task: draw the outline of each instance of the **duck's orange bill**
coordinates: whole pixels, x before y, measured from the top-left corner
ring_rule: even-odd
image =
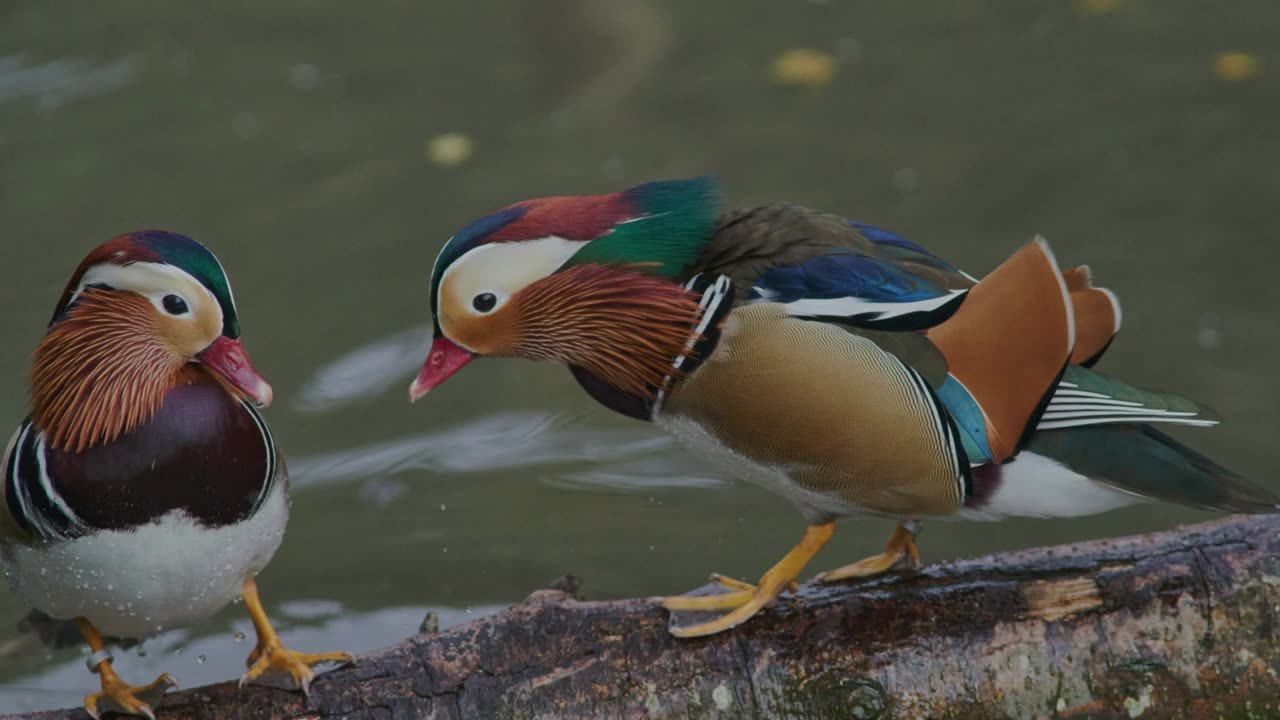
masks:
[[[260,407],[265,407],[271,404],[273,396],[272,388],[258,373],[254,368],[245,349],[240,341],[220,336],[209,347],[197,354],[195,359],[207,367],[229,385],[250,398]]]
[[[434,339],[428,355],[420,372],[409,388],[409,398],[411,403],[416,401],[457,372],[474,358],[475,354],[442,336],[438,336]]]

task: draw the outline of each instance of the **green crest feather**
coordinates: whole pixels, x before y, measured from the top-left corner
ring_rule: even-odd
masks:
[[[698,258],[713,233],[720,208],[720,187],[715,177],[704,176],[687,180],[652,182],[623,191],[622,195],[639,217],[616,226],[606,235],[587,244],[564,263],[561,270],[584,264],[623,265],[647,264],[646,271],[660,277],[676,278]]]

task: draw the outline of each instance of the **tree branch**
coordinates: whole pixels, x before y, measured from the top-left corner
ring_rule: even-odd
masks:
[[[385,720],[416,718],[616,718],[1139,717],[1228,717],[1279,713],[1280,683],[1280,516],[1237,517],[1145,536],[1023,551],[930,566],[920,573],[831,587],[808,585],[735,631],[689,642],[667,634],[667,613],[644,599],[585,603],[560,590],[540,591],[506,611],[441,633],[417,636],[366,656],[316,682],[309,703],[295,693],[224,683],[169,695],[158,712],[161,719],[358,718]],[[86,717],[78,710],[19,716],[36,720]]]

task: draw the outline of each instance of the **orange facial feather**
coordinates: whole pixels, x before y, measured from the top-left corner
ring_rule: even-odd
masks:
[[[35,351],[31,376],[31,414],[36,426],[44,430],[50,447],[78,453],[96,445],[109,443],[148,420],[158,410],[166,392],[175,385],[184,360],[156,338],[157,313],[147,299],[133,294],[87,287],[67,316],[50,330]]]
[[[510,326],[510,354],[531,359],[553,360],[580,366],[620,390],[639,397],[651,398],[666,376],[673,374],[672,359],[685,351],[699,315],[698,297],[671,282],[627,268],[588,264],[561,271],[532,284],[513,296],[509,306],[515,317]]]

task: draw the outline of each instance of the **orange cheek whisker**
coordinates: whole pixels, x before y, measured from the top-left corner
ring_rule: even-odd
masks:
[[[79,452],[100,443],[109,442],[146,421],[159,407],[166,392],[176,383],[176,374],[183,362],[157,343],[150,303],[142,298],[109,291],[90,290],[83,293],[69,315],[52,328],[36,349],[31,376],[31,412],[37,426],[46,432],[52,447]]]

